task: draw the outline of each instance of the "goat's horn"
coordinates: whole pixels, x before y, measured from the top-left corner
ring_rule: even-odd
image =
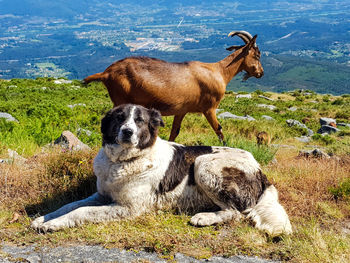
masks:
[[[251,34],[249,32],[245,31],[233,31],[228,34],[229,37],[232,37],[236,35],[240,37],[245,43],[245,44],[249,43],[252,38],[253,38]]]

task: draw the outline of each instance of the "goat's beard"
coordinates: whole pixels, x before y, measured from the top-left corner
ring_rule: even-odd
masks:
[[[252,77],[249,73],[245,73],[243,77],[243,81],[245,81],[249,78]]]

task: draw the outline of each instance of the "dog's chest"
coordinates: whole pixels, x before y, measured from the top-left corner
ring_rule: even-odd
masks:
[[[131,181],[136,182],[140,179],[144,178],[148,174],[155,168],[150,159],[143,158],[142,160],[137,160],[130,162],[113,163],[109,162],[109,168],[106,172],[104,180],[107,184],[112,184],[116,183],[120,184],[124,182],[128,182]]]

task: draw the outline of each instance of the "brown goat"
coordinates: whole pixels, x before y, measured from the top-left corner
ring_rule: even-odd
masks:
[[[261,132],[259,132],[256,137],[257,139],[257,143],[259,146],[262,145],[269,145],[271,141],[271,137],[270,136],[267,132],[263,131]]]
[[[129,57],[116,62],[109,66],[104,72],[91,75],[84,79],[84,83],[88,84],[93,81],[102,81],[107,88],[111,99],[115,106],[126,103],[138,104],[150,108],[154,108],[160,111],[163,116],[175,115],[169,140],[173,142],[179,133],[182,120],[188,112],[198,112],[203,113],[221,141],[224,138],[221,127],[216,118],[216,110],[225,93],[226,87],[232,78],[238,73],[242,71],[247,71],[244,80],[252,76],[259,78],[263,76],[263,69],[260,62],[260,52],[256,44],[256,34],[253,38],[247,31],[233,31],[228,35],[232,37],[236,35],[240,37],[245,43],[245,45],[239,46],[232,46],[226,49],[230,51],[237,50],[222,60],[215,63],[205,63],[197,61],[193,61],[181,63],[170,63],[165,61],[147,57]]]

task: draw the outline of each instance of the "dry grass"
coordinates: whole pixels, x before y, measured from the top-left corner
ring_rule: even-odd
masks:
[[[92,161],[97,151],[85,152],[76,152],[66,151],[56,148],[45,153],[41,153],[30,158],[24,164],[2,164],[0,169],[0,196],[1,204],[7,209],[31,215],[43,209],[50,210],[54,207],[58,207],[64,203],[89,195],[96,190],[94,184],[95,180],[92,169]]]
[[[254,228],[247,222],[233,223],[201,228],[192,227],[188,223],[190,217],[186,215],[175,215],[170,212],[161,212],[148,214],[134,220],[96,224],[89,224],[79,227],[46,234],[39,234],[29,228],[31,217],[38,213],[43,214],[56,209],[65,203],[85,197],[95,191],[94,177],[92,170],[92,161],[98,149],[88,152],[63,152],[57,149],[31,158],[23,165],[2,165],[0,172],[0,224],[4,226],[0,231],[0,239],[14,244],[63,245],[78,243],[98,244],[108,247],[115,247],[138,250],[154,251],[170,260],[177,251],[198,258],[205,258],[215,255],[231,256],[237,254],[255,255],[271,259],[295,262],[346,262],[350,260],[350,238],[346,231],[350,231],[350,206],[347,200],[335,200],[329,191],[329,187],[338,185],[343,179],[350,177],[350,159],[346,156],[340,161],[332,160],[299,159],[295,150],[280,150],[277,154],[277,164],[271,164],[264,167],[264,171],[279,190],[281,202],[285,207],[290,217],[295,234],[277,239],[270,238]],[[22,215],[17,222],[9,223],[16,211]]]

